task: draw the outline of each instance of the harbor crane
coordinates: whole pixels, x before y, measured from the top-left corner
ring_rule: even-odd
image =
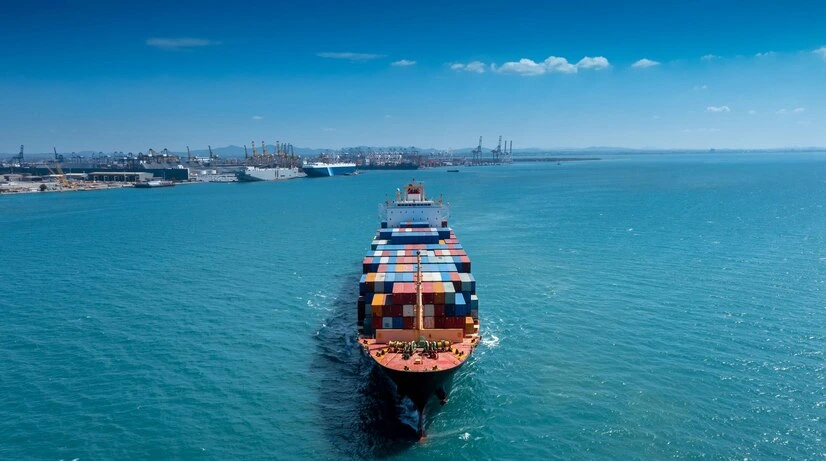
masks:
[[[54,158],[56,162],[63,162],[64,160],[64,156],[56,151],[56,147],[53,147],[54,154]]]
[[[482,145],[482,136],[479,137],[479,142],[477,147],[471,151],[472,155],[472,162],[470,162],[474,165],[477,165],[481,163]]]
[[[499,139],[499,141],[497,147],[493,150],[491,152],[493,159],[493,163],[499,163],[499,160],[502,153],[502,137],[500,134]]]
[[[255,141],[251,141],[252,151],[252,156],[254,164],[257,164],[259,159],[258,153],[257,153],[255,145]]]
[[[73,188],[73,184],[68,181],[64,172],[61,167],[58,159],[58,155],[56,152],[56,148],[54,148],[55,153],[54,166],[54,170],[49,166],[49,162],[47,160],[45,163],[46,168],[49,172],[50,176],[54,177],[60,184],[62,189],[69,189]],[[59,158],[62,159],[62,156]]]

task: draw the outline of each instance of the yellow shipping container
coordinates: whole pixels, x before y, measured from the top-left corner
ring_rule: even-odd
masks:
[[[465,326],[464,330],[465,334],[470,334],[474,333],[475,329],[474,319],[472,317],[468,316],[466,317],[465,318]]]

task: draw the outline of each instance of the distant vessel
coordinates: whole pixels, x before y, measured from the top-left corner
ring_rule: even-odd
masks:
[[[327,177],[345,175],[353,175],[356,171],[356,163],[332,163],[316,162],[304,164],[302,168],[308,177]]]
[[[148,181],[135,183],[134,188],[152,188],[167,187],[171,187],[175,185],[174,181],[164,180],[150,180]]]
[[[448,169],[447,172],[452,173],[457,173],[460,171],[457,169]]]
[[[269,168],[249,166],[235,174],[239,182],[267,181],[284,180],[297,178],[303,176],[297,168]]]
[[[439,200],[430,200],[425,197],[423,184],[413,182],[397,193],[396,199],[380,205],[381,226],[372,242],[371,250],[364,259],[358,304],[359,341],[365,354],[394,382],[400,395],[410,397],[419,412],[418,432],[421,437],[424,432],[424,411],[434,394],[444,405],[453,375],[468,359],[479,343],[478,299],[476,295],[476,283],[470,272],[470,260],[448,224],[448,205]]]

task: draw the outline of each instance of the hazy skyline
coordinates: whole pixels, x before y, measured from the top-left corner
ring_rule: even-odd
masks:
[[[637,148],[760,148],[826,145],[826,33],[820,23],[826,5],[812,2],[750,2],[746,8],[733,3],[703,1],[677,5],[664,2],[581,2],[576,5],[548,5],[531,2],[360,2],[351,6],[338,2],[242,3],[206,7],[203,2],[121,4],[101,1],[64,1],[56,4],[12,4],[0,20],[0,106],[0,152],[14,152],[24,143],[28,152],[99,150],[144,151],[149,148],[174,150],[278,140],[313,149],[360,145],[413,145],[425,148],[473,147],[481,134],[489,148],[500,134],[514,142],[514,148],[613,146]]]

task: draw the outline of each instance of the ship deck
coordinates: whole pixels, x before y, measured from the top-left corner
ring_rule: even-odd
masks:
[[[401,351],[395,352],[385,343],[380,343],[371,338],[360,338],[361,345],[373,360],[384,368],[401,372],[428,372],[448,370],[462,365],[471,355],[480,342],[480,337],[476,335],[470,335],[459,342],[451,344],[450,351],[436,353],[436,358],[431,358],[424,354],[417,352],[405,360]]]

